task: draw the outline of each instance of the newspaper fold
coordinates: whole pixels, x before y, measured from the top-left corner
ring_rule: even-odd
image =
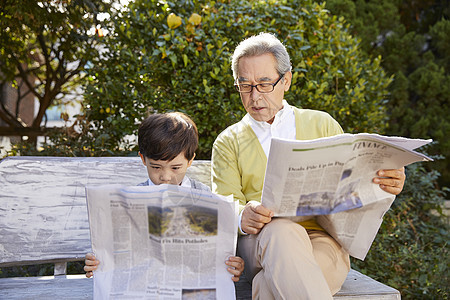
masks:
[[[298,222],[313,218],[354,257],[364,259],[381,224],[383,216],[396,197],[384,191],[372,181],[379,169],[397,169],[417,161],[431,161],[432,159],[413,150],[428,143],[432,140],[410,139],[399,137],[388,137],[375,134],[361,133],[359,134],[343,134],[331,137],[305,141],[272,138],[262,195],[262,204],[273,211],[276,217],[286,217]]]
[[[237,236],[237,209],[232,197],[224,197],[209,192],[172,185],[164,185],[155,186],[135,186],[131,187],[118,185],[88,186],[86,190],[92,247],[97,259],[101,262],[94,276],[94,299],[231,299],[235,299],[235,289],[230,274],[226,269],[225,261],[229,256],[234,255]]]

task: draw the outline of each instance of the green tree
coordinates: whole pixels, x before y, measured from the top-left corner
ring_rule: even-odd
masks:
[[[30,141],[35,143],[37,135],[41,135],[46,132],[41,125],[46,116],[46,109],[61,101],[67,93],[73,91],[73,87],[81,83],[85,76],[84,71],[88,62],[93,63],[99,55],[98,46],[98,36],[95,32],[96,26],[100,24],[97,17],[100,12],[107,12],[109,5],[101,1],[81,0],[57,1],[6,0],[1,2],[0,15],[0,25],[2,29],[0,35],[0,89],[12,84],[16,97],[7,102],[3,91],[0,100],[0,119],[5,126],[0,127],[0,135],[25,136],[31,136]],[[25,107],[21,104],[29,94],[37,100],[39,105],[31,122],[24,122],[22,111]]]
[[[389,118],[388,134],[422,138],[432,138],[438,142],[426,150],[431,153],[445,155],[446,159],[422,165],[415,164],[407,168],[407,180],[403,191],[397,198],[392,207],[385,216],[382,226],[365,261],[352,260],[352,266],[375,278],[400,290],[404,299],[448,299],[448,252],[447,248],[449,231],[448,217],[441,213],[450,181],[449,171],[450,161],[450,146],[446,133],[450,132],[449,105],[449,67],[450,35],[449,8],[448,1],[392,1],[378,0],[372,1],[328,0],[326,7],[335,14],[344,16],[351,25],[350,31],[361,39],[361,48],[370,55],[382,55],[382,66],[394,79],[389,88],[390,94],[386,105]],[[439,172],[433,169],[439,170],[445,175],[439,178]],[[440,179],[441,185],[442,189],[435,183]]]
[[[188,113],[199,126],[200,142],[198,157],[209,159],[213,140],[224,128],[240,119],[244,113],[238,94],[234,91],[232,73],[230,69],[230,57],[238,42],[244,38],[263,31],[275,33],[286,45],[291,56],[293,67],[293,79],[292,86],[286,98],[290,103],[300,107],[325,110],[335,117],[348,132],[370,131],[382,133],[386,122],[383,104],[386,100],[387,88],[390,81],[380,66],[380,58],[370,59],[360,51],[357,40],[350,35],[347,27],[340,19],[331,15],[320,5],[308,0],[284,1],[174,1],[138,0],[130,3],[128,9],[113,18],[113,27],[105,40],[105,53],[102,60],[94,65],[90,72],[90,83],[86,89],[87,118],[102,136],[104,142],[114,146],[114,152],[122,149],[125,135],[135,133],[139,122],[149,113],[178,110]],[[91,150],[98,146],[91,143],[84,145]]]
[[[418,1],[410,0],[398,1],[384,0],[328,0],[326,6],[333,14],[345,16],[346,20],[351,24],[351,32],[361,39],[361,47],[368,54],[375,57],[383,56],[381,64],[387,74],[395,77],[389,88],[390,94],[389,100],[386,105],[389,116],[389,124],[386,133],[392,135],[398,135],[416,138],[431,138],[436,142],[429,150],[430,154],[441,155],[445,157],[427,166],[437,170],[442,174],[440,181],[442,186],[450,186],[450,142],[446,135],[450,130],[450,95],[449,91],[450,81],[450,5],[449,1],[431,0]]]

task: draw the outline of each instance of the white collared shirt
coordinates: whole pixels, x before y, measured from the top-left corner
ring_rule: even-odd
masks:
[[[255,133],[267,157],[268,157],[270,149],[271,139],[273,137],[283,138],[288,139],[296,139],[296,128],[294,111],[292,107],[284,100],[282,101],[283,107],[281,110],[276,113],[273,123],[271,124],[261,121],[257,121],[252,117],[248,113],[244,116],[243,121],[248,123],[252,129]],[[246,233],[242,230],[241,226],[242,210],[239,216],[239,223],[238,223],[240,232],[245,235]]]
[[[191,183],[190,179],[186,176],[184,176],[183,180],[180,186],[191,188]],[[148,181],[148,185],[151,186],[156,186],[149,178]]]
[[[249,124],[256,135],[267,157],[269,153],[270,149],[271,138],[274,137],[289,139],[296,139],[296,132],[295,117],[293,108],[284,100],[282,101],[283,107],[281,110],[276,113],[274,120],[272,124],[262,121],[257,121],[252,117],[248,113],[244,116],[243,121]]]

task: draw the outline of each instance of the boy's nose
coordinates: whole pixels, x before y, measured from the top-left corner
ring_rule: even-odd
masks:
[[[172,178],[171,174],[168,172],[163,172],[160,174],[160,178],[161,182],[170,183]]]

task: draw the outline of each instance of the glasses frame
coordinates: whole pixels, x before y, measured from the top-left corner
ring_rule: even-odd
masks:
[[[247,86],[251,86],[250,91],[240,91],[239,89],[239,85],[236,79],[236,83],[234,85],[235,88],[238,92],[243,93],[251,93],[253,90],[253,88],[257,88],[255,89],[260,93],[272,93],[275,87],[278,83],[284,76],[286,74],[282,74],[275,83],[262,83],[254,85],[248,84],[244,84]],[[259,86],[266,85],[268,84],[272,85],[272,90],[270,91],[260,91],[258,87]]]

